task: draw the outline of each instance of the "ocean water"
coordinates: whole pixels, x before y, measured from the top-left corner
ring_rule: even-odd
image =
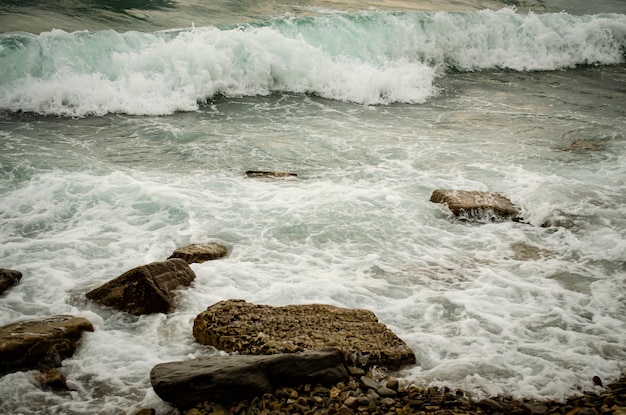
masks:
[[[620,0],[586,1],[296,1],[292,2],[102,1],[2,1],[0,10],[0,267],[21,270],[24,279],[0,298],[0,324],[63,313],[87,317],[97,329],[85,335],[76,354],[62,363],[71,393],[42,392],[29,371],[0,377],[0,412],[15,414],[117,414],[151,406],[160,414],[174,413],[150,388],[149,373],[154,364],[218,353],[194,342],[191,331],[194,317],[216,301],[235,298],[270,305],[321,303],[369,309],[411,347],[420,363],[395,374],[407,383],[461,388],[476,397],[503,394],[519,398],[558,399],[595,389],[593,375],[610,383],[626,369],[626,3]],[[226,259],[191,265],[198,277],[192,287],[179,293],[177,310],[167,315],[131,316],[89,303],[83,294],[135,266],[167,258],[176,247],[215,240],[230,248]],[[502,192],[521,207],[527,223],[458,221],[428,197],[439,188]],[[245,170],[294,171],[297,179],[259,180],[244,177]],[[520,257],[519,247],[536,247],[536,256]]]

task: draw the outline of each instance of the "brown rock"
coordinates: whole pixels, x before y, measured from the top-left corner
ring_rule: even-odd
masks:
[[[176,258],[180,258],[184,260],[189,264],[194,263],[202,263],[208,260],[213,260],[221,258],[227,255],[227,248],[217,243],[201,244],[195,244],[189,245],[175,250],[168,259]]]
[[[349,376],[344,364],[345,356],[340,350],[326,350],[299,355],[291,354],[282,354],[267,356],[233,355],[166,363],[157,365],[151,370],[150,379],[154,390],[164,401],[172,403],[180,408],[189,408],[208,399],[212,401],[228,404],[272,392],[282,386],[308,384],[331,384],[346,380]]]
[[[174,300],[172,291],[180,287],[189,286],[195,278],[195,274],[183,259],[177,258],[160,262],[156,262],[138,267],[130,270],[118,277],[91,291],[86,294],[87,298],[104,305],[136,315],[155,313],[168,313],[173,307]]]
[[[301,305],[292,305],[281,307],[251,304],[242,300],[228,300],[214,304],[197,316],[194,322],[193,335],[199,343],[213,346],[224,351],[245,354],[262,354],[293,353],[318,350],[331,347],[344,351],[352,365],[366,367],[375,365],[395,369],[416,363],[415,355],[406,344],[377,319],[371,311],[359,309],[348,309],[319,304]]]
[[[38,371],[40,372],[36,375],[36,379],[43,389],[50,389],[58,391],[68,391],[69,389],[66,383],[66,378],[60,371],[55,368],[48,368]]]
[[[485,221],[508,220],[521,221],[519,208],[503,195],[499,193],[457,190],[436,190],[431,194],[430,202],[445,204],[455,216],[464,219],[475,219]]]
[[[492,399],[488,398],[487,399],[483,399],[477,403],[478,407],[490,413],[505,413],[505,408],[499,403]]]
[[[0,268],[0,294],[4,293],[7,289],[19,282],[22,276],[22,273],[18,271],[9,269]]]
[[[542,415],[546,412],[548,411],[548,407],[546,405],[538,403],[527,403],[523,405],[523,407],[527,412],[528,414],[533,415]]]
[[[83,331],[94,331],[92,324],[84,318],[65,315],[58,315],[46,318],[22,321],[0,327],[0,373],[4,373],[25,370],[53,367],[59,366],[62,360],[73,355]]]

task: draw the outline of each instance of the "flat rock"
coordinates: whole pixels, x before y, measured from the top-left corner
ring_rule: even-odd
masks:
[[[83,332],[94,330],[92,324],[85,318],[66,315],[57,315],[45,318],[21,321],[0,327],[0,373],[5,373],[26,370],[55,367],[59,366],[62,360],[73,355]]]
[[[269,356],[260,356],[242,355],[222,356],[159,364],[151,370],[150,379],[155,393],[165,401],[172,403],[180,408],[189,408],[200,402],[209,400],[213,402],[231,403],[270,393],[280,387],[304,384],[332,384],[347,380],[349,376],[344,364],[345,356],[340,350],[324,350],[299,355],[293,354],[280,354]]]
[[[0,294],[4,293],[7,289],[14,285],[18,283],[22,277],[22,273],[18,271],[9,269],[0,268]]]
[[[202,263],[208,260],[213,260],[221,258],[227,255],[227,248],[217,243],[211,243],[207,244],[192,244],[175,250],[168,259],[176,258],[180,258],[184,260],[189,264],[194,263]]]
[[[359,367],[381,366],[391,369],[395,369],[416,363],[416,357],[407,345],[383,324],[379,322],[376,316],[371,311],[359,309],[349,309],[320,304],[300,305],[291,305],[280,307],[253,304],[240,300],[228,300],[214,304],[197,316],[194,322],[193,335],[199,343],[212,346],[224,351],[245,354],[267,355],[282,353],[296,353],[319,350],[327,348],[336,348],[343,351],[352,365]]]
[[[155,313],[168,313],[174,306],[174,296],[173,291],[181,287],[189,286],[195,278],[195,274],[184,259],[175,258],[164,261],[151,263],[131,269],[120,276],[85,294],[90,300],[136,315]]]
[[[521,221],[519,208],[512,203],[508,198],[500,193],[474,191],[456,190],[434,190],[429,201],[446,205],[455,216],[464,219],[474,219],[491,222],[501,220],[508,220]]]

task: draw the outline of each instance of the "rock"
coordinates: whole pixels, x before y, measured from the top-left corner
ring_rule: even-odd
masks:
[[[189,286],[195,278],[195,273],[183,259],[175,258],[160,262],[155,262],[132,269],[118,277],[91,291],[86,294],[87,298],[104,305],[136,315],[155,313],[167,313],[173,308],[174,300],[172,291],[183,286]]]
[[[570,144],[569,149],[574,151],[595,150],[601,150],[605,149],[605,143],[601,142],[591,141],[575,141]]]
[[[397,378],[389,378],[386,383],[386,387],[392,390],[397,392],[399,389],[399,382]]]
[[[54,367],[59,366],[62,360],[71,356],[75,351],[83,332],[94,330],[92,324],[84,318],[67,315],[58,315],[46,318],[21,321],[0,327],[0,373],[5,373],[18,371]]]
[[[324,350],[300,355],[290,354],[280,354],[269,356],[232,355],[158,364],[151,371],[150,378],[154,391],[165,401],[173,404],[180,408],[188,408],[207,400],[228,404],[272,392],[280,387],[307,383],[314,384],[331,384],[349,379],[344,362],[345,356],[340,350]]]
[[[18,271],[9,269],[0,268],[0,294],[4,293],[7,289],[14,285],[18,283],[22,277],[22,273]]]
[[[168,259],[176,258],[180,258],[184,260],[189,264],[194,263],[202,263],[208,260],[213,260],[221,258],[227,255],[227,248],[217,243],[211,243],[207,244],[192,244],[175,250]]]
[[[274,178],[297,177],[297,173],[292,172],[270,171],[255,171],[252,170],[244,172],[247,177],[259,177]]]
[[[523,405],[523,407],[529,415],[542,415],[546,412],[548,411],[548,407],[546,405],[537,403],[527,403]]]
[[[483,410],[489,413],[504,413],[506,412],[504,407],[499,403],[492,399],[488,398],[487,399],[483,399],[478,402],[477,406]]]
[[[376,381],[365,376],[361,376],[359,379],[359,385],[362,389],[366,391],[369,389],[376,391],[380,386]]]
[[[430,202],[446,204],[453,214],[462,219],[474,219],[491,222],[499,220],[506,220],[521,221],[519,208],[503,195],[499,193],[457,190],[436,190],[431,194]]]
[[[282,353],[295,353],[318,350],[331,347],[345,351],[351,365],[360,367],[379,366],[395,369],[416,363],[415,355],[402,340],[381,323],[371,311],[359,309],[349,309],[326,305],[317,304],[276,307],[252,304],[241,300],[228,300],[214,304],[197,316],[194,322],[193,335],[199,343],[212,346],[228,352],[237,352],[241,354],[257,354],[264,355]]]
[[[603,385],[601,378],[598,376],[594,376],[592,379],[594,385],[602,387]]]
[[[514,252],[513,259],[522,261],[527,260],[536,260],[552,256],[554,253],[546,249],[541,248],[522,242],[511,243],[511,247]]]
[[[61,372],[55,368],[47,368],[41,370],[35,375],[38,382],[43,389],[50,389],[58,391],[70,391],[67,385],[65,376]]]

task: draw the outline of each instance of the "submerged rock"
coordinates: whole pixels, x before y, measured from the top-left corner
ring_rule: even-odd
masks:
[[[483,221],[511,220],[516,221],[521,221],[519,208],[512,203],[507,197],[499,193],[458,190],[436,190],[431,194],[430,202],[445,204],[454,215],[462,219],[475,219]]]
[[[248,177],[259,177],[274,178],[297,177],[297,173],[292,172],[272,171],[254,171],[246,171],[245,174]]]
[[[17,284],[22,278],[22,273],[18,271],[9,269],[0,268],[0,295],[6,291],[10,287]]]
[[[66,378],[58,369],[54,368],[46,368],[39,371],[35,376],[36,380],[43,389],[49,389],[57,391],[69,391]]]
[[[209,400],[216,402],[230,403],[270,393],[280,387],[304,384],[331,384],[344,381],[349,377],[344,362],[344,354],[337,350],[324,350],[300,355],[290,354],[280,354],[269,356],[245,356],[241,355],[221,356],[160,364],[155,366],[150,373],[150,379],[154,390],[164,401],[172,403],[180,408],[187,408],[204,401]]]
[[[284,353],[296,353],[319,350],[327,348],[336,348],[345,352],[352,365],[361,367],[378,366],[395,369],[416,363],[416,357],[407,345],[383,324],[379,322],[376,316],[371,311],[359,309],[349,309],[320,304],[300,305],[291,305],[280,307],[253,304],[240,300],[228,300],[214,304],[195,318],[193,330],[194,336],[199,343],[213,346],[221,350],[243,354],[259,354],[264,355]]]
[[[184,286],[189,286],[195,278],[195,274],[184,259],[175,258],[160,262],[156,262],[134,268],[86,294],[89,299],[110,307],[136,315],[155,313],[167,313],[174,307],[173,291]]]
[[[555,255],[552,251],[522,242],[516,242],[511,244],[511,248],[514,254],[512,258],[521,261],[532,260],[536,260],[549,257]]]
[[[57,315],[45,318],[21,321],[0,327],[0,373],[54,367],[60,366],[61,361],[73,355],[83,332],[94,330],[92,324],[85,318],[66,315]]]
[[[604,150],[606,146],[604,142],[590,141],[575,141],[570,144],[569,149],[575,151],[596,150]]]
[[[208,260],[213,260],[221,258],[227,255],[227,248],[222,245],[215,243],[211,243],[207,244],[192,244],[175,250],[168,259],[179,258],[184,259],[188,264],[195,263],[202,263]]]

